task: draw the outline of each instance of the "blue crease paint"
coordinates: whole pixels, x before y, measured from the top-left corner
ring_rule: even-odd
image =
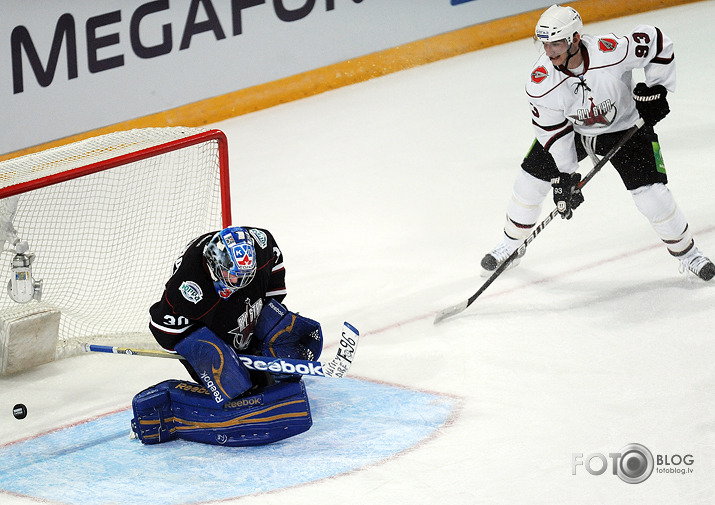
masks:
[[[308,432],[270,445],[245,448],[231,448],[180,441],[148,446],[129,438],[131,410],[126,410],[0,448],[0,489],[16,494],[74,505],[99,505],[109,503],[143,503],[157,505],[175,505],[234,498],[302,484],[344,473],[383,460],[410,448],[429,437],[449,420],[457,404],[456,398],[353,379],[330,380],[306,378],[314,425]]]

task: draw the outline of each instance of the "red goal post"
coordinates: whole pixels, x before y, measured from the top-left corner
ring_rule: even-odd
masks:
[[[27,320],[49,313],[58,314],[59,323],[56,356],[74,355],[79,341],[151,342],[148,326],[148,308],[159,298],[177,256],[189,241],[204,232],[231,225],[231,209],[227,137],[218,129],[171,127],[139,129],[112,133],[0,162],[0,283],[8,283],[7,290],[0,284],[0,375],[10,359],[13,371],[24,358],[16,355],[33,352],[22,346],[42,337],[28,333]],[[32,277],[38,281],[34,299],[15,302],[9,280],[15,277],[18,254],[25,259],[31,256]]]

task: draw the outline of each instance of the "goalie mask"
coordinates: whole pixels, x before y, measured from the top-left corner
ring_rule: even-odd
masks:
[[[246,230],[240,227],[228,227],[216,233],[204,248],[203,254],[212,277],[217,293],[223,298],[227,298],[236,291],[248,285],[256,275],[256,253],[252,239]]]

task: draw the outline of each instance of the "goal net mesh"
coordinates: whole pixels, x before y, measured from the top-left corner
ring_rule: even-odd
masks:
[[[0,200],[0,238],[4,243],[0,261],[0,282],[9,282],[15,251],[13,241],[26,241],[35,258],[32,264],[33,278],[43,281],[41,299],[19,304],[12,300],[4,287],[0,291],[0,315],[6,319],[52,309],[61,311],[58,357],[76,354],[79,342],[87,341],[118,345],[154,344],[148,329],[148,308],[160,298],[175,260],[185,245],[196,235],[224,227],[226,216],[222,216],[222,177],[228,172],[218,151],[226,146],[205,134],[216,130],[174,127],[141,129],[108,134],[0,163],[0,195],[11,194]],[[51,183],[13,196],[13,191],[39,180]],[[93,172],[74,178],[67,178],[91,166]],[[207,139],[192,144],[185,141],[198,137]]]

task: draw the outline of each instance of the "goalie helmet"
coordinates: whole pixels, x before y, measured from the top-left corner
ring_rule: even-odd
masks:
[[[575,9],[558,5],[553,5],[544,12],[537,23],[535,30],[535,40],[542,42],[554,42],[565,39],[570,47],[574,33],[581,33],[583,26],[581,17]]]
[[[256,253],[253,240],[245,229],[240,227],[228,227],[216,233],[204,247],[203,254],[219,295],[226,298],[236,291],[248,285],[256,275]]]

